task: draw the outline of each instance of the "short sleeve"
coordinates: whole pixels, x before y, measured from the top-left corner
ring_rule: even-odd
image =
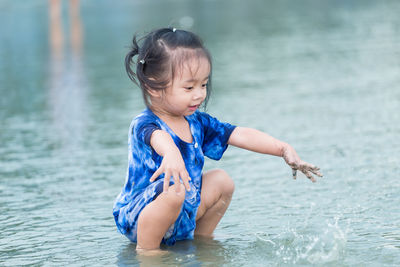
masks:
[[[144,124],[137,128],[138,132],[137,130],[138,139],[146,144],[150,146],[150,141],[152,133],[156,130],[159,130],[160,128],[159,126],[154,123],[149,123],[151,124]]]
[[[149,115],[146,113],[142,113],[133,120],[131,127],[131,133],[132,137],[141,143],[143,143],[150,146],[150,140],[152,133],[156,130],[157,130],[161,129],[156,120],[153,116]]]
[[[203,141],[202,148],[204,155],[210,158],[215,160],[219,160],[222,156],[228,146],[228,141],[231,134],[236,127],[236,126],[230,124],[225,122],[221,122],[217,119],[203,112],[199,112],[200,119],[202,124],[204,133],[204,137]]]
[[[152,133],[156,130],[159,130],[160,128],[160,127],[154,124],[149,124],[151,125],[146,125],[143,129],[143,140],[145,144],[150,146],[150,141]]]

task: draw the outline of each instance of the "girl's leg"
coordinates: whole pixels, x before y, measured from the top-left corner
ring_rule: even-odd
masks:
[[[197,212],[195,235],[211,236],[214,230],[226,211],[230,203],[234,189],[234,184],[232,180],[226,172],[220,169],[214,169],[203,174],[202,183],[201,202]]]
[[[170,226],[175,222],[181,210],[181,208],[185,198],[185,189],[183,185],[179,183],[180,189],[180,194],[176,194],[175,190],[176,184],[169,187],[169,193],[162,193],[153,201],[142,210],[139,216],[137,234],[137,249],[158,249],[162,239]]]

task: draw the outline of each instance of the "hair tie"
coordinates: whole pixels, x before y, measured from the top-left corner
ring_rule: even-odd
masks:
[[[176,32],[176,28],[174,28],[173,27],[172,32]]]
[[[143,60],[142,58],[139,62],[142,64],[146,63],[145,62],[144,58]]]

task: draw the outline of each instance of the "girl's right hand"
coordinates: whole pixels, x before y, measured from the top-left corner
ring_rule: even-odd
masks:
[[[166,174],[164,176],[163,192],[168,192],[170,178],[173,177],[174,181],[177,186],[175,186],[176,192],[178,195],[180,192],[180,186],[178,186],[182,181],[187,191],[190,191],[190,187],[189,182],[191,179],[187,171],[181,154],[178,148],[176,151],[168,151],[163,158],[160,166],[154,173],[150,179],[150,182],[154,182],[158,176],[159,177],[162,173]]]

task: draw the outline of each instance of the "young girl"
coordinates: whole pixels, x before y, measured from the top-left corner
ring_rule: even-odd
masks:
[[[132,121],[129,131],[129,161],[125,185],[116,200],[113,210],[113,214],[119,231],[137,244],[137,249],[158,249],[161,242],[171,246],[176,240],[193,239],[194,235],[211,236],[213,232],[229,205],[234,189],[234,183],[227,173],[220,169],[203,172],[204,156],[217,160],[221,158],[228,145],[232,145],[256,152],[283,157],[286,162],[293,170],[293,178],[296,178],[296,170],[303,172],[311,181],[316,182],[312,174],[322,176],[318,168],[301,160],[291,146],[257,130],[235,126],[221,122],[206,113],[198,111],[199,107],[206,104],[210,94],[212,65],[210,54],[196,35],[188,31],[164,28],[153,31],[144,37],[140,45],[134,36],[132,49],[126,56],[125,63],[128,76],[140,86],[147,108]],[[131,69],[132,64],[136,70]],[[137,60],[133,62],[135,55]]]

